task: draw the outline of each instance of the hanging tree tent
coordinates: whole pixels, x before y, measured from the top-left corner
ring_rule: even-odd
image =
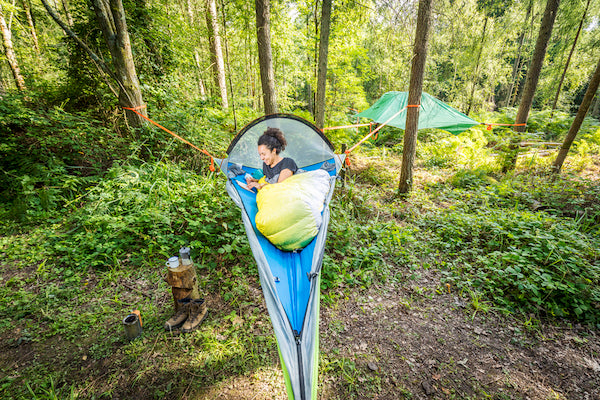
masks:
[[[218,163],[222,171],[227,177],[226,190],[234,202],[241,210],[242,218],[251,249],[257,265],[263,292],[276,337],[285,380],[288,397],[295,400],[317,399],[319,329],[320,277],[329,219],[329,203],[333,195],[336,180],[348,153],[358,146],[384,126],[391,125],[404,129],[405,125],[407,102],[407,92],[388,92],[371,107],[357,115],[375,120],[381,124],[343,154],[335,154],[332,144],[315,125],[297,116],[285,114],[274,114],[261,117],[251,122],[240,130],[229,146],[226,159],[219,159],[143,115],[135,108],[127,108],[176,138],[209,156],[211,160],[210,169],[214,172],[214,161]],[[280,128],[285,134],[288,145],[282,156],[294,159],[300,169],[305,171],[326,170],[329,177],[329,186],[320,212],[321,222],[315,237],[303,248],[292,251],[282,251],[271,243],[257,228],[256,217],[258,212],[256,192],[243,188],[246,173],[252,174],[263,167],[257,152],[258,139],[268,127]],[[457,134],[479,123],[423,92],[419,124],[419,128],[433,128],[444,129]],[[486,124],[491,125],[513,125],[509,124]],[[328,129],[337,129],[345,127],[333,127]]]
[[[297,400],[316,399],[318,367],[320,276],[329,217],[328,206],[334,191],[336,177],[342,166],[345,155],[334,154],[333,146],[320,130],[310,123],[296,116],[283,114],[274,114],[259,118],[243,128],[234,139],[227,150],[228,157],[217,161],[228,178],[226,185],[227,192],[242,212],[243,222],[258,269],[261,285],[276,337],[289,398]],[[299,167],[307,172],[325,167],[329,174],[330,185],[321,214],[322,222],[315,238],[303,248],[293,251],[282,251],[266,239],[257,228],[255,219],[258,211],[256,193],[243,188],[245,172],[252,174],[263,167],[256,150],[258,139],[268,127],[280,128],[284,133],[288,144],[281,156],[293,158]]]
[[[479,123],[471,118],[423,91],[420,105],[418,125],[419,129],[434,128],[445,130],[456,135]],[[408,105],[408,92],[391,91],[386,93],[374,104],[368,109],[356,115],[358,117],[362,117],[371,119],[378,123],[384,123],[401,129],[405,129],[407,108],[412,105]]]

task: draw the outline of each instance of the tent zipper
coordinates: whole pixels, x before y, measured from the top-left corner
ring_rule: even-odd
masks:
[[[301,400],[305,400],[304,381],[304,374],[302,357],[301,346],[301,337],[297,330],[293,330],[297,351],[298,357],[299,377],[300,381],[301,393],[300,391],[301,396]]]

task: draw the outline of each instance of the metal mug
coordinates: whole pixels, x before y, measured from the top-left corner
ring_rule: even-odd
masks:
[[[169,268],[173,269],[179,267],[179,260],[178,256],[174,256],[172,257],[171,257],[167,260],[166,265]]]

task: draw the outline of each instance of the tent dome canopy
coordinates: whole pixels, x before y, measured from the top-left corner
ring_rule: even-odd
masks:
[[[475,125],[481,124],[443,102],[428,94],[423,92],[421,98],[418,126],[419,129],[434,128],[445,130],[455,135],[457,135]],[[404,110],[387,124],[401,129],[405,129],[408,100],[408,92],[391,91],[386,93],[372,106],[368,109],[356,115],[358,116],[371,119],[379,123],[384,123],[400,110]]]
[[[280,156],[293,158],[297,165],[301,168],[328,160],[334,157],[334,149],[332,144],[318,128],[308,121],[294,115],[281,113],[266,115],[255,120],[243,127],[231,143],[227,151],[229,162],[241,164],[248,167],[257,168],[262,168],[262,163],[257,151],[257,143],[259,138],[268,127],[278,128],[284,133],[287,143],[286,149],[282,152]]]

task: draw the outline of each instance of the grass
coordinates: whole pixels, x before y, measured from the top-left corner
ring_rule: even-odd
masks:
[[[206,393],[238,376],[251,379],[279,363],[270,321],[264,307],[257,273],[237,209],[225,194],[221,177],[208,173],[199,174],[165,154],[144,161],[135,157],[115,161],[97,178],[74,178],[58,191],[44,191],[37,174],[34,183],[22,177],[20,190],[26,195],[22,204],[6,203],[0,207],[0,328],[2,343],[16,359],[0,356],[0,389],[12,399],[67,399],[127,397],[156,398]],[[546,174],[544,160],[521,160],[515,173],[500,174],[501,166],[489,156],[487,132],[475,131],[462,137],[442,136],[421,144],[414,191],[405,200],[395,197],[400,152],[375,146],[357,154],[344,188],[338,188],[331,205],[332,214],[321,282],[323,309],[336,309],[339,302],[381,286],[401,287],[412,293],[398,304],[409,311],[422,299],[448,295],[461,297],[467,305],[466,318],[473,320],[492,311],[510,313],[523,319],[523,331],[534,330],[541,320],[568,321],[600,328],[600,219],[600,182],[585,177],[576,169],[597,165],[597,134],[586,132],[587,152],[577,158],[575,167],[555,178]],[[202,292],[210,295],[209,316],[198,331],[180,337],[163,333],[162,325],[172,311],[169,289],[163,279],[164,261],[184,245],[192,246]],[[397,378],[359,368],[367,360],[351,358],[332,349],[322,353],[319,381],[323,388],[333,381],[330,398],[369,398],[385,391],[386,379]],[[142,338],[127,343],[120,321],[133,308],[141,309],[144,326]],[[439,277],[437,290],[413,282],[425,274]],[[334,319],[328,328],[340,335],[344,329],[344,321]],[[400,382],[395,386],[402,399],[414,397]]]

